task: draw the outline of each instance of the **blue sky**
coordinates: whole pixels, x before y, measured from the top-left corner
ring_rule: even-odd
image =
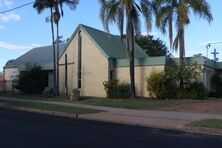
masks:
[[[51,35],[50,24],[45,22],[45,18],[49,15],[49,11],[47,10],[38,16],[37,12],[32,8],[32,5],[7,13],[0,15],[0,70],[1,72],[6,61],[10,59],[14,59],[20,56],[32,48],[38,46],[49,45],[51,42]],[[191,16],[191,23],[186,29],[186,56],[191,56],[198,53],[202,53],[206,57],[206,49],[205,45],[207,42],[222,41],[222,0],[208,0],[209,4],[210,4],[214,19],[212,23],[210,24],[203,20],[195,16]],[[75,11],[71,11],[65,5],[65,14],[60,23],[60,33],[63,37],[63,39],[69,38],[77,26],[81,23],[98,29],[103,30],[103,28],[99,18],[99,12],[100,6],[97,0],[80,0],[80,3]],[[7,9],[13,8],[26,3],[32,2],[32,0],[0,0],[0,11],[9,10]],[[151,32],[156,38],[160,38],[168,44],[168,39],[167,35],[162,35],[154,26]],[[218,44],[212,46],[209,50],[209,58],[214,57],[210,53],[215,47],[220,52],[219,56],[219,60],[222,60],[222,44]],[[118,30],[115,25],[111,25],[110,28],[111,33],[118,34]],[[171,51],[176,58],[179,54]],[[146,32],[144,26],[143,28],[143,32]]]

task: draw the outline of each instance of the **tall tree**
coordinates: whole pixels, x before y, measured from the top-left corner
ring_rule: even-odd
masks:
[[[54,85],[53,86],[54,92],[57,96],[59,93],[59,25],[60,17],[64,15],[63,6],[65,4],[72,10],[74,10],[78,4],[79,2],[79,0],[36,0],[33,6],[38,12],[39,13],[40,13],[46,9],[50,9],[50,14],[51,18],[49,19],[51,23],[52,36],[53,52],[54,74],[53,72],[54,77],[53,81]],[[56,25],[56,39],[55,41],[54,32],[54,27],[53,23],[57,24]],[[57,51],[56,53],[55,43],[57,46]]]
[[[54,1],[55,0],[35,0],[35,2],[33,6],[33,8],[35,8],[39,14],[43,12],[44,10],[49,9],[50,9],[50,19],[47,19],[50,21],[51,25],[52,40],[53,52],[53,65],[54,69],[53,74],[53,92],[55,96],[57,93],[56,75],[56,50],[54,42],[55,42],[54,32],[53,17]]]
[[[57,80],[56,79],[57,83],[57,93],[59,93],[59,22],[62,15],[63,18],[64,13],[63,9],[63,5],[66,4],[71,10],[75,10],[77,5],[78,5],[79,1],[80,0],[54,0],[54,10],[55,8],[54,15],[54,21],[56,25],[56,33],[57,37],[56,41],[57,47],[57,66],[56,70]]]
[[[168,49],[164,42],[159,38],[155,39],[153,36],[149,35],[143,36],[145,35],[137,35],[135,38],[137,44],[146,52],[148,56],[167,56],[168,54]]]
[[[169,36],[170,40],[170,46],[176,51],[180,50],[179,51],[180,65],[180,67],[183,67],[184,63],[185,49],[185,27],[189,25],[190,23],[190,16],[191,12],[192,12],[200,17],[205,19],[209,22],[213,21],[213,17],[211,13],[210,7],[207,1],[205,0],[153,0],[153,5],[156,11],[156,26],[165,34],[168,27]],[[177,27],[176,28],[176,36],[173,42],[173,26]],[[180,87],[182,90],[183,86],[183,79],[181,79],[180,83]],[[174,23],[176,25],[173,25],[173,21]]]
[[[146,25],[147,30],[151,30],[152,12],[151,14],[152,10],[151,4],[149,0],[99,0],[99,1],[101,5],[100,17],[104,27],[107,32],[109,32],[109,24],[113,22],[117,24],[119,29],[122,40],[123,40],[124,28],[125,25],[127,27],[125,28],[126,34],[126,49],[128,54],[129,60],[130,79],[131,91],[131,98],[135,98],[136,97],[135,84],[135,80],[134,59],[134,52],[135,34],[140,34],[141,28],[141,24],[140,15],[143,14]],[[125,22],[125,17],[126,19],[126,25]]]

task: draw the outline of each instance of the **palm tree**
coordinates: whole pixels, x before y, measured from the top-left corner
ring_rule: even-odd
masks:
[[[35,2],[33,6],[33,8],[35,8],[38,12],[39,14],[43,12],[46,9],[50,9],[50,19],[47,20],[50,20],[51,26],[52,39],[53,51],[53,65],[54,69],[53,74],[53,92],[55,96],[57,93],[56,77],[56,52],[54,41],[55,43],[54,31],[53,18],[53,14],[54,0],[35,0]]]
[[[152,14],[152,10],[151,3],[147,0],[99,0],[99,1],[101,5],[100,17],[103,24],[104,28],[108,33],[109,31],[109,24],[114,22],[118,24],[118,26],[120,33],[121,39],[123,39],[124,35],[124,26],[126,26],[126,48],[128,55],[129,59],[129,63],[131,92],[131,98],[135,98],[136,96],[135,85],[135,81],[134,58],[135,58],[134,54],[134,50],[135,34],[140,34],[141,29],[140,14],[144,15],[144,19],[146,24],[147,31],[151,29]],[[126,17],[126,25],[124,20]]]
[[[180,67],[183,67],[184,63],[185,49],[185,26],[188,26],[190,23],[190,16],[191,12],[192,12],[200,17],[205,19],[210,23],[213,19],[211,12],[210,7],[207,1],[205,0],[153,0],[153,5],[155,9],[156,15],[156,26],[163,32],[161,33],[166,33],[166,29],[168,28],[170,43],[171,48],[173,48],[177,52],[179,48]],[[173,42],[173,22],[175,23],[176,31],[177,33],[175,38]],[[181,77],[180,84],[180,88],[183,89],[183,80]]]
[[[54,0],[54,10],[55,10],[53,14],[54,21],[56,25],[56,33],[57,37],[56,41],[57,47],[57,66],[56,70],[57,80],[56,79],[57,85],[57,93],[59,93],[59,22],[62,15],[63,18],[64,13],[63,8],[63,4],[66,4],[71,10],[75,10],[77,5],[78,5],[79,1],[80,0]]]

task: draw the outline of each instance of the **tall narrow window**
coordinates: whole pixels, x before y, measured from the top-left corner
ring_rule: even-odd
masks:
[[[65,94],[68,95],[68,65],[67,58],[67,54],[65,54]]]
[[[77,73],[78,77],[78,88],[81,89],[82,87],[82,81],[81,83],[82,75],[82,39],[81,30],[78,34],[78,75]]]

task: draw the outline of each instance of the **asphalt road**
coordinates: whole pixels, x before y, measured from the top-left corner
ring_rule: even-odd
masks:
[[[0,147],[3,148],[222,148],[222,137],[211,136],[195,134],[190,134],[174,131],[158,129],[124,125],[90,121],[85,120],[65,118],[46,115],[17,111],[13,111],[4,109],[0,109]]]

